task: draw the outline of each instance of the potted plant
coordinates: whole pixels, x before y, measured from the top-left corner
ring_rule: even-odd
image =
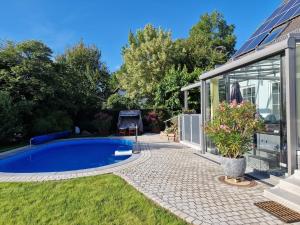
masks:
[[[168,140],[171,138],[175,141],[179,140],[178,139],[178,121],[177,117],[173,117],[170,122],[171,124],[170,126],[165,129],[165,132],[168,138]]]
[[[220,104],[216,111],[213,119],[206,124],[205,130],[208,136],[214,143],[219,153],[223,157],[221,164],[224,170],[225,176],[232,178],[238,178],[243,177],[246,169],[246,161],[244,154],[250,150],[253,142],[253,136],[255,132],[261,129],[263,124],[256,112],[256,108],[255,105],[249,102],[243,102],[239,104],[234,100],[231,104],[224,102]]]

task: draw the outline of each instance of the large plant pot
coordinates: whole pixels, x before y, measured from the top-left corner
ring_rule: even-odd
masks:
[[[232,178],[236,178],[243,177],[245,173],[246,167],[246,159],[245,157],[241,158],[233,159],[235,158],[229,158],[223,157],[222,160],[221,164],[223,168],[225,176],[231,177]]]

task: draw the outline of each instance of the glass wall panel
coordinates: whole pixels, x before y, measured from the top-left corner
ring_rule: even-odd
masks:
[[[281,66],[281,56],[276,56],[233,71],[227,74],[210,79],[206,81],[206,108],[205,117],[206,121],[212,120],[217,105],[223,101],[231,102],[234,99],[230,99],[231,93],[238,88],[242,97],[241,101],[249,101],[256,105],[259,114],[265,125],[264,131],[255,134],[253,138],[253,146],[252,151],[248,153],[246,157],[249,166],[260,171],[266,171],[278,175],[282,175],[286,170],[286,159],[285,118],[282,117],[285,113],[282,101]],[[216,152],[214,145],[207,139],[207,152]]]

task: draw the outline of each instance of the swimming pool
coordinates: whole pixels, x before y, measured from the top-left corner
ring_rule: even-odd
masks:
[[[17,173],[26,173],[49,172],[57,172],[77,170],[100,167],[120,162],[131,157],[129,156],[115,156],[114,154],[116,150],[131,150],[133,146],[133,142],[128,140],[110,139],[72,139],[68,140],[62,140],[40,145],[34,146],[16,154],[0,160],[0,172]]]

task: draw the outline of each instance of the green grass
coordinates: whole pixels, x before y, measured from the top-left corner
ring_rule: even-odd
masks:
[[[40,183],[0,183],[0,224],[11,225],[20,225],[24,224],[33,225],[55,224],[60,225],[79,225],[83,224],[90,225],[98,224],[121,225],[133,225],[137,224],[144,225],[151,224],[155,225],[162,224],[180,225],[186,223],[172,214],[158,206],[146,198],[123,180],[115,175],[102,175],[63,181],[52,181]]]

